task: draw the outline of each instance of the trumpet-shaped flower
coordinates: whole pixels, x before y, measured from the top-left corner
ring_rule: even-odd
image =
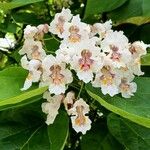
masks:
[[[110,66],[105,66],[97,73],[96,74],[95,80],[92,83],[93,86],[96,87],[101,87],[102,92],[104,95],[109,94],[111,96],[113,96],[119,93],[118,88],[119,82],[120,84],[120,79],[114,71]]]
[[[65,108],[69,116],[71,114],[70,111],[70,110],[73,106],[75,99],[75,94],[72,90],[70,93],[69,91],[63,101]]]
[[[71,112],[70,110],[72,117],[71,115],[72,126],[77,133],[79,132],[83,132],[81,133],[84,134],[88,131],[86,130],[90,130],[91,126],[91,121],[88,116],[85,115],[88,113],[89,113],[89,105],[87,105],[85,101],[81,98],[75,102],[73,106],[73,108],[71,108]]]
[[[93,35],[93,36],[97,34],[100,36],[100,39],[106,38],[105,37],[107,33],[113,31],[111,30],[112,26],[112,21],[110,20],[108,21],[107,21],[104,23],[96,23],[92,26],[91,27],[91,35]]]
[[[127,98],[129,98],[135,94],[132,93],[135,93],[137,89],[137,86],[135,82],[131,82],[130,80],[126,78],[122,78],[121,81],[120,85],[119,86],[119,92],[121,92],[122,97]]]
[[[72,60],[72,58],[75,54],[75,48],[73,47],[69,47],[65,44],[61,44],[59,48],[56,52],[56,55],[59,60],[63,60],[61,61],[65,63],[70,63]]]
[[[24,38],[27,39],[34,39],[34,37],[38,31],[38,28],[34,26],[27,25],[25,29],[24,30]]]
[[[143,43],[145,42],[142,41],[136,41],[131,44],[129,49],[132,54],[133,58],[135,58],[139,57],[143,55],[146,55],[147,51],[146,50],[149,46],[150,48],[150,44],[148,45]]]
[[[79,15],[76,16],[74,16],[71,21],[72,22],[68,22],[64,24],[64,31],[62,35],[63,39],[62,44],[66,44],[70,46],[71,46],[80,42],[83,40],[89,39],[90,27],[90,26],[80,21],[82,20],[80,19]]]
[[[23,56],[21,60],[21,64],[23,68],[29,71],[28,75],[25,81],[24,86],[21,90],[27,90],[30,86],[31,88],[32,83],[34,82],[38,82],[40,80],[42,72],[41,67],[41,61],[33,59],[29,61],[28,61],[26,56]]]
[[[63,96],[61,95],[55,95],[52,97],[48,91],[44,93],[43,98],[48,100],[47,101],[47,102],[42,103],[42,111],[47,114],[47,118],[46,123],[48,125],[53,124],[54,121],[58,113],[59,107],[60,109],[61,102],[63,98]]]
[[[45,85],[49,86],[49,89],[50,93],[54,93],[54,94],[58,95],[62,93],[65,93],[66,88],[67,88],[66,86],[70,83],[71,83],[73,79],[72,74],[70,70],[66,68],[66,64],[61,62],[60,60],[55,57],[51,55],[47,55],[43,61],[42,60],[42,65],[43,71],[42,80],[40,84],[40,86],[44,86]]]
[[[19,52],[20,55],[22,55],[26,54],[29,59],[35,59],[40,60],[44,59],[44,58],[46,55],[45,51],[42,46],[42,43],[39,41],[34,41],[34,39],[26,39],[24,42],[24,44],[22,48]]]
[[[57,13],[55,16],[54,20],[50,23],[49,31],[54,34],[58,35],[58,37],[62,38],[62,35],[65,29],[64,28],[64,24],[69,21],[71,20],[72,16],[71,11],[69,9],[65,9],[63,8],[61,13]]]
[[[95,41],[92,41],[92,38],[91,40],[87,40],[75,46],[74,50],[76,51],[74,56],[72,57],[72,61],[70,62],[72,69],[74,69],[77,73],[78,78],[86,83],[87,83],[93,80],[94,74],[92,74],[96,72],[101,68],[102,68],[103,63],[102,60],[102,56],[100,52],[100,48],[95,46]]]

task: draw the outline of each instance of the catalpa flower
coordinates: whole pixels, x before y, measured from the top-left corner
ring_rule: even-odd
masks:
[[[124,49],[123,51],[119,51],[116,47],[112,46],[112,51],[108,54],[107,55],[104,59],[104,62],[109,65],[115,67],[115,68],[126,67],[127,64],[131,63],[132,58],[131,55],[131,54],[128,49]]]
[[[49,28],[48,24],[41,24],[38,26],[37,27],[38,30],[35,36],[35,39],[38,40],[42,40],[44,36],[45,33],[48,33],[49,29]]]
[[[141,67],[141,59],[142,58],[138,57],[134,59],[133,58],[130,64],[129,65],[129,66],[132,71],[134,75],[139,75],[137,76],[144,75],[144,72],[142,72]]]
[[[7,33],[5,36],[5,38],[0,38],[0,50],[8,52],[8,50],[14,48],[16,43],[16,39],[15,39],[14,35]]]
[[[103,68],[97,73],[96,74],[95,80],[92,83],[93,86],[96,87],[101,87],[102,92],[104,95],[109,94],[111,96],[113,96],[119,93],[118,88],[119,82],[120,84],[120,79],[114,71],[110,66],[103,66]]]
[[[54,121],[58,113],[58,111],[60,107],[63,97],[62,95],[57,95],[51,96],[49,92],[48,91],[44,93],[43,96],[44,99],[47,99],[47,102],[42,103],[42,111],[47,114],[47,118],[46,123],[48,125],[53,124]]]
[[[128,78],[123,78],[122,77],[121,82],[119,86],[119,92],[121,93],[122,97],[126,98],[130,98],[130,97],[135,95],[132,93],[135,93],[137,89],[137,86],[135,82],[130,82],[133,81]]]
[[[87,105],[85,101],[81,98],[79,100],[75,101],[74,106],[73,104],[73,108],[70,109],[71,114],[72,116],[71,115],[72,126],[77,133],[79,132],[83,132],[81,133],[84,134],[88,131],[86,130],[90,130],[91,126],[91,121],[88,116],[85,115],[88,114],[90,110],[89,109],[89,105]]]
[[[131,60],[132,59],[131,54],[129,50],[129,46],[127,37],[123,35],[123,32],[118,32],[114,31],[116,32],[108,32],[110,33],[106,34],[106,37],[102,40],[101,45],[102,51],[106,53],[105,62],[110,65],[114,65],[112,66],[118,68],[122,67],[125,67]]]
[[[150,45],[145,44],[141,41],[137,41],[131,44],[129,49],[132,55],[132,60],[130,64],[129,65],[130,68],[134,74],[139,76],[144,74],[145,73],[141,71],[141,56],[146,55],[147,51],[146,50],[149,46],[150,48]]]
[[[29,71],[28,75],[25,81],[24,86],[21,90],[26,90],[31,87],[32,83],[34,82],[38,82],[40,80],[42,72],[41,63],[41,61],[33,59],[29,61],[28,61],[26,56],[23,56],[21,60],[21,64],[23,68]]]
[[[147,54],[146,48],[147,49],[149,46],[150,48],[150,44],[148,45],[149,44],[144,44],[143,41],[136,41],[131,44],[129,49],[132,54],[133,58],[136,58]]]
[[[63,33],[65,29],[64,28],[64,24],[69,21],[70,21],[73,15],[72,15],[70,10],[69,9],[65,9],[63,8],[61,13],[59,13],[55,14],[54,20],[50,23],[49,31],[54,34],[58,35],[58,37],[62,38],[62,33]]]
[[[75,16],[74,16],[71,21],[72,22],[66,22],[64,25],[64,31],[62,35],[63,39],[62,44],[66,44],[70,46],[72,46],[74,44],[81,42],[83,40],[89,39],[90,27],[90,26],[80,21],[82,20],[80,19],[79,15]]]
[[[108,53],[112,51],[112,48],[119,49],[117,50],[121,51],[125,49],[128,49],[129,48],[128,39],[123,33],[122,31],[116,32],[118,31],[112,31],[107,33],[105,38],[103,39],[101,43],[101,47],[104,52],[108,52]]]
[[[112,29],[112,21],[110,20],[108,21],[107,21],[104,23],[96,23],[92,26],[91,27],[91,35],[93,36],[97,34],[100,36],[100,39],[106,38],[105,37],[108,32],[112,32],[111,27]]]
[[[46,55],[45,51],[42,46],[42,43],[39,41],[34,41],[34,39],[26,39],[24,42],[24,44],[22,48],[19,52],[20,55],[22,55],[26,54],[27,56],[30,60],[33,59],[41,60],[44,59],[44,58]]]
[[[90,39],[80,43],[74,47],[75,54],[72,58],[72,61],[70,62],[72,69],[74,69],[77,73],[78,78],[86,83],[92,81],[94,76],[93,73],[97,72],[100,68],[102,68],[103,63],[102,60],[102,56],[100,52],[100,48],[95,46],[95,40]]]
[[[72,57],[75,55],[75,51],[74,47],[69,47],[65,44],[61,44],[59,48],[56,52],[56,55],[58,59],[65,63],[70,63],[72,61]]]
[[[69,91],[63,101],[65,108],[69,116],[71,114],[70,109],[72,108],[75,101],[75,94],[72,90],[70,93]]]
[[[24,38],[27,39],[34,39],[34,37],[38,31],[38,28],[34,26],[27,25],[25,29],[24,30]]]
[[[60,60],[55,57],[51,55],[47,55],[42,62],[42,66],[43,70],[42,80],[40,84],[40,86],[45,86],[45,85],[49,86],[49,89],[50,93],[55,93],[53,94],[58,95],[62,93],[65,93],[66,88],[67,88],[66,86],[70,83],[71,83],[73,79],[72,74],[70,70],[66,68],[66,64],[61,62]]]

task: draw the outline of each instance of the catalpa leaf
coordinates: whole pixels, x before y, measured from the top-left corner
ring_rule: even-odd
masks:
[[[138,88],[136,93],[135,94],[135,95],[128,99],[121,97],[121,95],[117,95],[113,97],[111,97],[108,95],[103,95],[100,88],[95,88],[90,84],[87,85],[86,88],[87,91],[90,96],[96,100],[103,106],[109,110],[117,114],[130,120],[146,127],[149,127],[150,129],[150,100],[149,102],[150,96],[150,91],[149,87],[150,83],[150,79],[149,78],[139,77],[134,81],[137,83]]]
[[[26,91],[21,91],[20,89],[22,88],[27,75],[27,71],[19,67],[10,67],[12,68],[8,68],[0,72],[0,106],[0,110],[4,109],[5,106],[5,109],[10,108],[12,104],[13,106],[24,101],[26,102],[26,104],[33,102],[37,100],[39,100],[39,98],[37,98],[37,96],[41,95],[43,92],[47,90],[47,87],[38,88],[37,86],[34,87]],[[35,98],[32,97],[36,97],[36,98]]]

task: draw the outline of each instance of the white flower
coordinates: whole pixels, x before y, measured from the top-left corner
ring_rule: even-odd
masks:
[[[146,50],[149,46],[150,48],[150,45],[145,44],[141,41],[137,41],[133,43],[132,43],[129,50],[130,50],[130,51],[132,55],[132,60],[130,64],[129,65],[130,68],[134,74],[139,76],[144,74],[145,73],[141,71],[141,56],[146,55],[147,51]]]
[[[5,38],[0,38],[0,50],[4,51],[8,51],[9,49],[14,48],[14,47],[16,43],[15,37],[11,34],[8,34],[8,32],[5,36]]]
[[[49,28],[48,24],[41,24],[37,26],[38,32],[48,33],[49,29]]]
[[[55,95],[52,97],[49,92],[45,92],[43,96],[44,99],[47,99],[47,102],[44,102],[42,105],[42,111],[47,114],[47,118],[46,123],[48,125],[53,124],[54,121],[58,113],[58,110],[60,107],[63,96],[61,95]]]
[[[144,72],[141,71],[141,59],[142,58],[138,57],[132,60],[132,61],[129,65],[130,69],[132,70],[133,74],[140,76],[140,75],[144,75]]]
[[[101,87],[102,92],[104,95],[109,94],[111,96],[113,96],[119,93],[118,88],[119,83],[121,82],[119,77],[110,66],[105,66],[97,73],[96,74],[95,80],[92,83],[93,86],[96,87]]]
[[[130,98],[130,97],[135,95],[132,93],[135,93],[137,89],[137,86],[135,82],[131,82],[130,79],[124,78],[121,79],[121,84],[119,86],[119,92],[121,92],[122,96],[122,97],[126,98]]]
[[[42,82],[41,80],[40,86],[45,86],[45,85],[49,86],[49,89],[50,93],[54,93],[54,94],[58,95],[62,93],[65,93],[66,87],[69,83],[71,83],[73,79],[72,74],[70,70],[66,69],[66,64],[63,63],[58,59],[51,55],[47,55],[44,59],[42,63],[43,73],[42,78]]]
[[[75,16],[74,16],[71,21],[72,22],[66,22],[64,25],[64,32],[62,33],[62,37],[65,39],[61,42],[64,44],[64,43],[70,46],[72,46],[74,44],[81,42],[83,40],[89,39],[90,27],[90,26],[80,21],[82,20],[80,19],[79,15]]]
[[[27,54],[27,56],[29,59],[33,59],[42,60],[46,55],[45,51],[42,46],[42,43],[39,41],[34,41],[34,39],[26,39],[24,42],[24,44],[22,48],[19,52],[20,56],[21,55]]]
[[[121,78],[125,78],[130,79],[131,82],[133,80],[135,76],[133,75],[133,71],[129,66],[127,67],[122,67],[118,69],[119,68],[115,69],[114,68],[116,75],[117,73],[117,77],[118,76]]]
[[[123,51],[119,51],[116,49],[115,51],[115,47],[113,51],[112,49],[112,53],[111,51],[104,59],[104,62],[109,65],[115,67],[115,68],[126,67],[127,64],[128,66],[129,62],[130,64],[132,59],[131,54],[128,49],[124,49]]]
[[[63,101],[65,108],[68,114],[69,116],[70,114],[70,110],[73,106],[73,104],[75,100],[75,94],[72,90],[70,93],[69,91]]]
[[[38,30],[35,36],[33,37],[37,40],[42,40],[44,36],[45,33],[48,33],[49,30],[49,26],[46,24],[41,24],[38,26],[37,27]]]
[[[57,34],[58,36],[58,37],[62,38],[62,34],[64,31],[64,23],[70,21],[72,17],[71,11],[69,9],[65,9],[63,8],[61,13],[57,13],[55,16],[54,20],[50,23],[49,31],[54,34]]]
[[[82,132],[82,134],[85,134],[87,130],[90,130],[91,126],[91,121],[88,116],[85,115],[88,113],[89,113],[89,105],[87,105],[85,101],[81,98],[80,99],[76,101],[70,111],[72,115],[71,117],[72,125],[72,126],[77,133],[80,132]]]
[[[116,68],[125,67],[126,67],[127,64],[130,63],[131,59],[132,59],[131,52],[129,50],[129,46],[127,37],[123,35],[123,32],[118,32],[114,31],[116,32],[108,32],[110,33],[106,34],[106,37],[102,40],[101,45],[102,51],[106,53],[105,62],[107,65],[111,65]]]
[[[108,21],[107,21],[104,23],[95,23],[91,28],[91,35],[94,35],[99,34],[100,38],[101,39],[106,37],[104,36],[108,33],[107,32],[113,31],[111,30],[112,26],[112,21],[110,20]]]
[[[149,46],[150,48],[150,44],[148,45],[143,43],[145,42],[142,41],[135,41],[135,42],[131,44],[130,50],[131,54],[132,52],[133,58],[141,57],[139,56],[146,55],[147,51],[146,50]]]
[[[58,59],[65,63],[70,63],[72,60],[73,55],[74,57],[75,51],[73,47],[69,47],[65,44],[61,44],[59,48],[56,52],[56,55]]]
[[[103,39],[101,43],[101,47],[104,52],[108,52],[108,53],[115,49],[116,50],[121,51],[128,48],[129,46],[128,42],[128,38],[124,35],[122,31],[116,32],[118,31],[113,31],[115,32],[109,32],[107,33],[105,38]]]
[[[72,61],[70,62],[72,69],[74,69],[77,73],[78,78],[86,83],[92,81],[94,76],[93,73],[97,72],[100,68],[102,68],[103,63],[102,60],[102,56],[100,50],[100,48],[95,46],[95,40],[90,39],[80,43],[78,45],[74,46],[75,55],[72,57]]]
[[[23,68],[29,71],[29,73],[25,81],[24,86],[21,90],[27,90],[30,86],[31,88],[32,83],[34,82],[38,82],[40,79],[42,73],[41,66],[41,62],[38,60],[33,59],[33,60],[28,61],[26,56],[23,56],[21,60],[21,64]]]
[[[24,30],[24,38],[27,39],[33,39],[36,34],[38,31],[38,29],[34,26],[27,25],[25,29]]]

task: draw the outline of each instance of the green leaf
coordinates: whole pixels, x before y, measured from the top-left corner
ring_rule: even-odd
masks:
[[[99,118],[99,120],[93,123],[92,126],[91,130],[86,133],[86,135],[83,135],[82,139],[81,140],[81,150],[92,150],[90,149],[95,150],[119,150],[123,149],[122,147],[109,132],[107,128],[107,126],[104,122],[104,120],[100,120]]]
[[[16,33],[18,25],[14,23],[10,23],[12,22],[8,23],[8,25],[4,24],[0,24],[0,31],[5,33],[9,32],[12,33]]]
[[[31,100],[30,98],[37,96],[41,94],[45,91],[46,91],[47,87],[44,87],[40,88],[34,87],[29,90],[23,92],[20,90],[23,86],[25,79],[27,75],[27,71],[19,67],[10,67],[12,68],[8,68],[0,72],[0,91],[0,110],[4,108],[4,105],[6,110],[7,106],[6,108],[7,105],[10,109],[10,105],[12,105],[17,104],[22,102],[27,100],[28,98],[28,103],[32,103],[29,101]],[[38,100],[40,99],[32,99],[32,101]]]
[[[44,1],[42,0],[13,0],[12,2],[8,2],[6,3],[0,2],[0,9],[4,11],[5,11],[16,8],[30,4],[34,4],[33,3]]]
[[[16,22],[26,24],[38,25],[44,23],[44,20],[39,17],[34,13],[23,12],[19,12],[17,13],[13,13],[12,16],[15,21]]]
[[[126,147],[127,150],[148,150],[150,147],[150,129],[140,126],[134,123],[120,117],[114,114],[110,114],[107,121],[108,127],[113,136],[122,144]]]
[[[150,17],[147,17],[143,16],[145,17],[141,16],[135,16],[137,17],[132,17],[128,19],[121,21],[117,21],[117,24],[130,23],[134,24],[139,25],[145,24],[150,22]]]
[[[146,17],[150,17],[149,15],[149,11],[147,10],[149,10],[150,2],[149,0],[128,0],[125,4],[121,6],[121,7],[114,10],[108,14],[108,17],[115,21],[123,21],[130,18],[135,17],[141,17],[139,16]]]
[[[148,0],[143,0],[142,6],[143,10],[143,14],[144,16],[148,16],[149,18],[150,14],[150,10],[149,12],[150,8],[150,1]]]
[[[96,1],[91,0],[87,0],[86,8],[84,16],[84,18],[87,18],[89,16],[93,16],[93,15],[101,13],[110,11],[115,9],[119,7],[124,4],[127,0],[114,0],[116,1],[108,0],[94,0]]]
[[[60,112],[57,117],[54,123],[55,124],[53,124],[48,127],[48,134],[50,138],[51,148],[51,150],[63,150],[68,136],[69,128],[69,120],[67,115],[66,112],[60,111]]]
[[[68,133],[68,119],[67,115],[65,115],[63,111],[60,112],[57,117],[53,125],[48,126],[45,124],[43,118],[34,110],[40,110],[39,103],[38,105],[34,103],[34,107],[31,105],[29,105],[20,109],[15,109],[7,111],[4,111],[0,113],[0,132],[1,130],[0,139],[0,144],[1,150],[17,150],[15,149],[22,150],[55,150],[59,150],[63,149]],[[57,136],[59,132],[60,136]],[[58,144],[59,145],[54,145],[54,144]]]
[[[150,96],[150,89],[149,91],[150,80],[149,78],[141,77],[137,77],[135,81],[137,84],[138,88],[136,93],[134,94],[136,95],[131,97],[133,98],[127,99],[123,98],[119,95],[113,96],[115,97],[111,97],[108,95],[103,95],[101,92],[100,88],[95,88],[91,86],[91,84],[86,85],[86,89],[89,95],[96,100],[103,106],[109,110],[117,114],[139,124],[150,128],[150,100],[149,102]]]
[[[59,40],[54,37],[52,37],[48,35],[47,34],[44,38],[45,47],[47,51],[47,52],[51,54],[51,53],[55,53],[55,51],[59,49],[60,42],[59,41]]]
[[[148,53],[148,54],[144,56],[141,58],[141,62],[143,66],[150,66],[150,53]]]

